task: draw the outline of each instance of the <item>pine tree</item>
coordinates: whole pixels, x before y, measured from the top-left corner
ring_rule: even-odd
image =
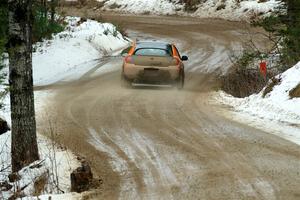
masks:
[[[5,46],[7,39],[7,34],[8,26],[7,28],[8,20],[8,13],[7,0],[4,0],[0,2],[0,55],[4,52]]]
[[[298,0],[288,0],[287,3],[287,15],[284,21],[286,25],[287,29],[286,28],[285,49],[286,58],[287,65],[293,65],[300,61],[300,1]]]
[[[32,0],[21,0],[23,1],[8,0],[9,28],[8,53],[9,51],[9,80],[10,90],[11,110],[12,132],[11,154],[12,158],[12,171],[17,172],[25,166],[39,159],[38,149],[36,135],[36,127],[34,103],[32,69],[32,25],[33,21],[32,10]]]
[[[53,24],[55,21],[55,15],[57,4],[57,0],[51,0],[51,23]]]
[[[262,20],[258,22],[254,22],[254,25],[262,26],[265,30],[271,33],[278,38],[283,38],[280,40],[276,40],[282,42],[278,45],[281,46],[280,50],[281,60],[282,69],[284,70],[291,67],[300,61],[300,0],[284,0],[285,5],[278,8],[275,14]]]

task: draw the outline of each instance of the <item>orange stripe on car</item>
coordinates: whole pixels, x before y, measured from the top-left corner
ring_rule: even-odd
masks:
[[[179,65],[180,63],[180,58],[177,51],[176,50],[175,46],[173,44],[172,46],[172,51],[173,57],[176,61],[176,65]]]
[[[136,47],[136,43],[134,42],[131,49],[129,50],[128,54],[129,56],[133,55],[134,52]]]
[[[179,56],[174,46],[175,45],[172,45],[172,49],[173,57],[178,58],[179,58]]]

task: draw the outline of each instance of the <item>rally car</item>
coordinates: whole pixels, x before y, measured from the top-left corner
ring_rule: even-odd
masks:
[[[122,80],[126,85],[130,85],[133,83],[160,84],[164,84],[166,83],[174,85],[179,89],[183,88],[185,76],[184,67],[183,61],[189,60],[187,56],[183,56],[181,57],[179,52],[175,45],[163,42],[149,41],[142,42],[138,42],[129,47],[126,53],[123,54],[124,58],[122,68]]]

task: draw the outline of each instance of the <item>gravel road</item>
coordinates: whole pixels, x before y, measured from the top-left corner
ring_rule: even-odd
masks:
[[[175,88],[145,87],[123,88],[120,82],[122,58],[111,58],[105,59],[78,80],[66,83],[61,82],[42,88],[43,90],[52,89],[57,93],[49,102],[44,114],[39,114],[38,119],[39,130],[46,128],[48,119],[55,121],[55,127],[59,135],[56,139],[76,153],[87,157],[97,175],[103,179],[101,188],[87,197],[98,199],[225,199],[252,199],[281,200],[300,199],[300,147],[269,133],[261,131],[242,122],[235,122],[220,116],[220,108],[211,102],[212,92],[219,86],[216,77],[230,67],[229,55],[241,47],[248,36],[243,31],[257,32],[257,30],[242,23],[230,22],[219,20],[170,17],[136,16],[112,14],[102,14],[103,20],[117,22],[128,30],[129,37],[140,39],[158,39],[173,42],[178,46],[182,53],[188,55],[190,59],[186,64],[186,86],[182,91]],[[68,9],[67,14],[83,15],[88,13],[90,17],[95,17],[97,13]],[[101,74],[102,67],[115,69]],[[42,117],[46,112],[48,117]]]

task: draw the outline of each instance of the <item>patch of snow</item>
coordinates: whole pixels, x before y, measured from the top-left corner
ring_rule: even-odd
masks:
[[[73,153],[67,150],[56,145],[52,146],[52,141],[40,134],[37,135],[38,140],[38,144],[40,157],[40,160],[35,162],[31,166],[41,162],[41,167],[39,168],[31,169],[29,166],[22,169],[19,173],[21,175],[22,179],[14,183],[9,183],[14,186],[11,190],[7,191],[0,191],[0,199],[7,199],[13,194],[13,190],[17,188],[14,187],[19,187],[28,186],[22,191],[26,195],[31,195],[34,191],[34,182],[37,178],[44,174],[49,177],[47,186],[43,192],[44,193],[59,193],[53,186],[53,182],[57,180],[55,180],[56,174],[58,178],[58,184],[61,191],[70,192],[70,173],[76,168],[80,165]],[[11,172],[11,133],[10,131],[1,135],[0,136],[0,181],[8,181],[8,176]],[[43,105],[48,100],[50,92],[35,92],[35,99],[37,111],[42,110]],[[0,116],[8,122],[8,124],[11,124],[10,111],[9,101],[10,103],[9,95],[8,94],[3,101],[4,105],[4,109],[0,110]],[[57,170],[55,170],[54,163],[54,154],[56,158]]]
[[[178,185],[177,179],[167,162],[161,158],[158,151],[155,148],[155,144],[148,138],[139,133],[140,132],[135,131],[132,136],[133,143],[143,152],[146,157],[150,160],[157,170],[161,179],[161,182],[166,185]]]
[[[104,6],[100,9],[107,10],[112,10],[129,13],[138,14],[170,15],[175,14],[180,15],[197,17],[204,18],[219,18],[236,21],[245,20],[247,21],[253,17],[264,17],[268,16],[278,7],[282,5],[281,1],[275,0],[268,0],[265,2],[260,2],[257,0],[245,0],[238,2],[235,0],[210,0],[202,1],[195,7],[197,8],[195,12],[185,12],[184,9],[185,5],[178,0],[113,0],[97,0],[100,2],[104,2]]]
[[[258,179],[256,179],[254,184],[253,184],[257,191],[259,191],[259,194],[263,196],[265,199],[274,200],[276,199],[275,193],[274,189],[271,184],[264,180]]]
[[[35,51],[33,54],[33,69],[34,85],[47,85],[63,80],[69,80],[76,79],[97,65],[100,59],[105,55],[110,55],[119,50],[122,49],[128,45],[128,41],[117,31],[114,25],[107,23],[102,23],[92,20],[88,20],[78,25],[80,22],[80,18],[74,17],[69,17],[65,20],[69,23],[64,31],[55,35],[52,40],[46,40],[35,45]]]
[[[241,118],[245,121],[260,128],[265,129],[277,135],[300,145],[300,98],[292,98],[288,95],[290,91],[300,84],[300,61],[298,64],[276,77],[281,79],[281,81],[278,85],[275,85],[272,91],[263,98],[262,96],[264,89],[259,93],[245,98],[235,98],[223,92],[218,92],[216,99],[224,104],[232,106],[233,110],[233,117],[237,119]]]
[[[277,7],[281,5],[280,1],[275,0],[271,0],[264,2],[260,2],[257,0],[246,0],[239,3],[235,0],[229,0],[225,1],[221,0],[207,0],[207,1],[199,5],[197,10],[191,16],[206,18],[220,18],[237,21],[244,20],[248,20],[254,17],[265,17],[270,15]]]
[[[35,179],[43,174],[45,174],[49,177],[48,184],[43,193],[57,193],[56,189],[53,186],[54,177],[58,176],[58,184],[60,189],[66,192],[70,191],[70,174],[74,169],[78,167],[80,163],[76,159],[74,154],[56,145],[52,146],[52,142],[47,138],[39,134],[37,136],[38,140],[38,144],[40,156],[40,160],[35,162],[31,166],[40,162],[41,162],[41,168],[30,169],[29,166],[22,169],[19,173],[22,178],[21,180],[10,184],[15,187],[10,190],[5,192],[0,190],[0,198],[6,199],[13,194],[13,189],[18,186],[22,187],[28,185],[23,191],[25,195],[31,195],[34,190],[34,183]],[[1,135],[0,136],[0,181],[8,180],[8,176],[11,172],[11,133],[10,131]],[[35,92],[35,100],[37,109],[37,113],[44,104],[42,102],[46,102],[49,97],[49,93],[39,92]],[[3,102],[5,106],[0,112],[0,116],[6,120],[10,125],[11,123],[10,116],[9,95],[7,95]],[[54,153],[56,158],[57,169],[56,171],[53,165],[54,163]]]
[[[152,14],[165,15],[176,14],[176,10],[179,10],[183,8],[183,5],[178,4],[179,1],[171,1],[173,2],[166,0],[146,0],[148,1],[142,0],[97,0],[100,2],[105,2],[104,5],[103,9],[108,10],[115,10],[129,13],[140,14]]]
[[[82,194],[78,193],[68,193],[64,194],[49,194],[41,195],[37,197],[23,197],[22,200],[50,200],[48,199],[55,200],[70,200],[70,199],[74,200],[78,200],[82,199]]]
[[[252,197],[255,199],[260,198],[258,197],[262,196],[266,199],[270,199],[271,200],[276,199],[274,189],[271,184],[264,180],[257,178],[253,179],[251,179],[250,182],[244,182],[241,180],[239,180],[239,188],[242,193],[247,195],[248,197]]]
[[[1,163],[0,181],[6,181],[14,187],[8,191],[0,191],[0,198],[7,199],[14,194],[15,189],[25,187],[22,193],[27,196],[31,196],[35,190],[34,186],[34,182],[40,177],[44,175],[46,177],[47,181],[45,188],[42,192],[42,194],[47,193],[60,193],[61,191],[68,192],[70,191],[70,173],[76,168],[80,165],[73,154],[67,150],[60,148],[55,144],[53,148],[52,143],[48,138],[43,137],[42,135],[38,134],[38,143],[40,156],[40,160],[35,162],[19,171],[19,175],[22,176],[20,180],[13,183],[10,183],[7,177],[11,173],[10,144],[11,132],[8,132],[0,136],[0,146],[2,150],[0,154],[1,159]],[[33,168],[30,167],[40,163],[41,167]],[[56,159],[57,169],[54,165],[54,154]],[[58,186],[60,191],[58,191],[54,185]],[[58,178],[56,181],[56,176]]]
[[[93,77],[99,76],[100,74],[104,74],[119,70],[122,65],[122,60],[120,59],[111,59],[110,58],[109,63],[105,63],[107,61],[104,59],[103,58],[104,62],[104,63],[100,63],[101,67],[97,67],[97,64],[91,75]]]
[[[89,141],[90,145],[91,144],[97,149],[102,152],[105,152],[111,159],[110,163],[113,169],[114,170],[119,173],[121,177],[120,190],[120,197],[122,197],[122,199],[138,199],[140,198],[138,193],[136,190],[136,183],[134,179],[133,175],[129,168],[127,161],[120,156],[115,150],[103,141],[104,136],[98,133],[95,129],[91,128],[89,128],[89,132],[91,137]],[[110,138],[106,136],[104,138],[110,140]]]

